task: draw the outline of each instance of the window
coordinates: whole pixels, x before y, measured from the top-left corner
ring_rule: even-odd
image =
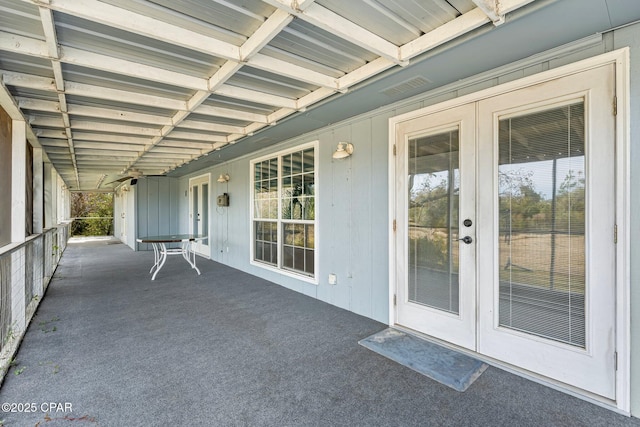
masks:
[[[251,162],[253,182],[252,207],[252,261],[263,266],[314,278],[316,265],[315,236],[315,209],[316,187],[315,143],[303,147],[273,155],[267,158],[258,159]]]

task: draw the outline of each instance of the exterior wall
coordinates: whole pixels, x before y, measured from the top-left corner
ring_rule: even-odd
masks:
[[[139,179],[136,185],[131,187],[135,196],[136,208],[129,212],[136,212],[135,218],[136,222],[135,227],[127,231],[127,239],[155,235],[161,235],[177,233],[179,228],[178,224],[179,196],[178,192],[179,184],[177,178],[163,177],[144,177]],[[151,250],[151,246],[147,244],[137,244],[137,250]]]
[[[388,228],[388,163],[389,159],[388,120],[394,116],[580,60],[613,50],[613,34],[609,33],[588,43],[581,42],[578,49],[566,49],[544,53],[539,57],[506,66],[424,94],[388,107],[287,141],[224,164],[201,170],[180,179],[180,232],[188,231],[188,198],[183,197],[190,178],[209,172],[215,177],[222,173],[228,173],[231,178],[228,184],[212,183],[211,230],[211,258],[215,260],[274,282],[286,287],[388,324],[389,305],[388,261],[389,253]],[[274,152],[315,140],[319,141],[318,197],[316,203],[317,214],[318,286],[251,265],[249,260],[250,230],[249,206],[250,194],[250,160]],[[354,155],[344,160],[334,160],[331,156],[339,141],[352,142],[355,147]],[[215,197],[225,191],[229,193],[231,202],[229,208],[217,208],[214,203]],[[338,285],[328,285],[329,273],[337,274]]]
[[[114,196],[114,236],[122,241],[126,245],[135,250],[136,246],[136,220],[135,212],[136,190],[137,186],[130,186],[126,185],[119,189]]]
[[[630,47],[630,177],[630,212],[639,212],[640,202],[640,160],[640,24],[634,24],[605,34],[578,41],[572,46],[564,46],[488,72],[469,77],[456,83],[430,91],[422,95],[314,132],[300,136],[227,163],[214,166],[180,178],[180,196],[188,189],[188,179],[209,171],[214,177],[227,172],[231,178],[228,184],[213,183],[211,230],[212,259],[274,282],[289,288],[388,324],[389,302],[388,263],[389,254],[388,229],[388,164],[389,160],[388,121],[390,117],[455,98],[624,47]],[[315,140],[319,141],[319,155],[317,214],[318,286],[251,265],[249,258],[250,233],[249,202],[250,159]],[[640,416],[640,326],[632,323],[630,327],[631,345],[631,414]],[[640,243],[631,238],[630,249],[631,319],[640,318]],[[353,142],[355,149],[354,155],[344,160],[332,160],[331,155],[339,141]],[[179,197],[180,231],[188,230],[188,198]],[[231,205],[222,211],[213,204],[216,196],[224,191],[230,193]],[[640,223],[631,219],[631,236],[640,235]],[[337,273],[338,285],[328,285],[328,273]]]
[[[114,195],[113,202],[113,206],[114,210],[113,215],[114,219],[113,226],[113,235],[125,243],[123,239],[123,230],[121,216],[123,212],[124,196],[126,196],[126,192],[118,191]]]
[[[630,226],[631,246],[630,273],[631,291],[630,300],[632,321],[630,326],[631,344],[631,413],[635,416],[640,416],[640,324],[637,320],[640,316],[640,243],[633,237],[640,236],[640,224],[638,220],[638,213],[640,209],[640,61],[640,23],[616,31],[613,35],[613,48],[620,48],[626,46],[631,46],[630,63],[630,155],[629,161],[630,167],[630,205],[631,217]]]

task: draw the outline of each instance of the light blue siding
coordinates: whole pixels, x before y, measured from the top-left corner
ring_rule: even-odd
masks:
[[[549,52],[475,76],[469,76],[455,84],[433,90],[422,95],[286,141],[271,147],[259,149],[253,154],[179,178],[175,189],[179,222],[173,223],[173,212],[168,219],[157,210],[161,203],[157,187],[152,184],[138,188],[139,233],[155,232],[168,224],[186,232],[188,228],[188,199],[184,195],[189,178],[208,172],[212,173],[211,222],[211,258],[294,290],[385,323],[389,321],[389,256],[389,223],[388,178],[389,152],[388,121],[391,117],[574,62],[625,46],[631,46],[631,213],[640,211],[640,173],[640,149],[640,37],[640,23],[603,35],[601,40],[581,45],[574,51]],[[319,255],[316,285],[252,265],[249,258],[251,237],[250,208],[250,159],[318,140],[318,155],[317,248]],[[632,413],[640,414],[640,327],[632,323]],[[640,318],[640,245],[632,238],[631,257],[631,281],[632,319]],[[344,160],[333,160],[331,155],[339,141],[353,142],[355,149],[354,155]],[[216,196],[224,192],[230,193],[231,203],[228,208],[215,207]],[[640,236],[640,221],[631,220],[631,236]],[[229,173],[231,179],[228,184],[218,184],[215,180],[220,173]],[[328,285],[329,272],[338,275],[338,285]]]

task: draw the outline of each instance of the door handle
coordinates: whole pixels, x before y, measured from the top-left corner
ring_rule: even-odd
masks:
[[[471,244],[473,241],[472,237],[468,236],[466,236],[462,238],[457,240],[464,242],[466,244]]]

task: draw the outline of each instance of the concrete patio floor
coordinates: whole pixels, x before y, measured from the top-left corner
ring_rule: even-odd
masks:
[[[583,426],[640,426],[640,422],[490,366],[466,392],[460,393],[420,375],[358,345],[359,340],[387,327],[383,324],[348,312],[212,261],[197,259],[203,275],[197,276],[182,259],[172,256],[153,283],[147,273],[154,255],[149,252],[135,252],[113,240],[80,242],[71,241],[22,344],[13,367],[0,388],[0,403],[35,404],[35,412],[22,413],[0,412],[4,426],[56,426],[79,425],[114,426]]]

